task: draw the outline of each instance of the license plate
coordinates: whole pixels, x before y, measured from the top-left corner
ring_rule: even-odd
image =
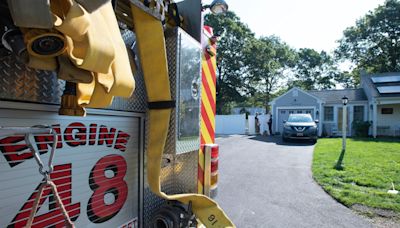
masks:
[[[303,136],[303,133],[297,133],[297,136]]]

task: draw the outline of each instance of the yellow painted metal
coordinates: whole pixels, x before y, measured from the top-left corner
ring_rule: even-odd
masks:
[[[205,159],[204,152],[204,148],[201,144],[201,146],[199,150],[198,167],[199,170],[198,171],[197,191],[197,193],[202,194],[204,194],[204,173],[205,165],[204,163]]]
[[[30,55],[35,56],[40,58],[41,56],[43,59],[43,56],[39,54],[32,50],[33,42],[38,39],[48,37],[54,37],[60,39],[60,40],[65,42],[65,40],[64,36],[58,33],[55,33],[49,32],[45,30],[34,29],[30,29],[25,35],[25,40],[27,40],[27,49]],[[65,50],[65,45],[64,48],[61,49],[57,52],[50,55],[46,55],[47,58],[54,57],[61,55]]]
[[[161,159],[167,137],[171,112],[170,108],[161,110],[149,110],[149,132],[147,154],[147,172],[149,187],[155,194],[168,200],[177,200],[185,204],[192,203],[192,208],[198,219],[207,227],[235,227],[234,225],[215,201],[201,194],[186,194],[168,195],[161,191],[160,180]],[[161,22],[134,5],[131,5],[135,31],[137,38],[139,53],[148,95],[149,102],[164,101],[170,101],[171,97],[166,56],[166,51],[163,27]]]

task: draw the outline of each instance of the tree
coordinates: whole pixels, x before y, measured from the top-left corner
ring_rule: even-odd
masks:
[[[229,11],[223,15],[217,15],[209,14],[205,16],[205,24],[211,26],[214,30],[214,34],[224,34],[218,42],[217,45],[217,114],[227,113],[229,110],[232,102],[240,102],[244,100],[244,95],[248,92],[248,88],[244,82],[246,73],[244,48],[254,39],[254,35],[248,27],[240,21],[240,18],[233,12]]]
[[[400,1],[396,0],[387,0],[385,3],[369,13],[361,19],[357,20],[356,25],[348,28],[344,31],[343,38],[339,42],[339,47],[335,50],[336,58],[343,60],[349,60],[356,65],[356,69],[363,69],[370,73],[389,72],[400,71]]]
[[[235,104],[239,107],[263,107],[265,103],[265,94],[261,92],[256,91],[252,89],[250,90],[252,90],[246,97],[245,95],[245,100],[242,102],[238,102]]]
[[[266,112],[268,113],[268,104],[271,100],[271,93],[277,89],[278,89],[278,80],[284,77],[284,70],[293,65],[295,61],[296,57],[295,51],[291,49],[288,45],[275,36],[271,36],[267,37],[262,37],[251,42],[246,50],[246,62],[248,73],[247,80],[253,90],[250,92],[261,92],[264,98],[263,102],[266,108]]]
[[[302,88],[306,90],[323,89],[330,89],[335,87],[334,79],[338,77],[339,71],[334,63],[333,58],[324,51],[322,51],[319,53],[313,49],[303,48],[298,50],[298,60],[293,70],[294,72],[295,80],[290,83],[292,87],[296,86]]]
[[[335,75],[335,82],[341,85],[342,87],[347,88],[356,88],[356,84],[357,86],[359,83],[359,81],[357,81],[358,78],[356,74],[354,73],[359,72],[356,70],[351,72],[347,71],[339,72]]]

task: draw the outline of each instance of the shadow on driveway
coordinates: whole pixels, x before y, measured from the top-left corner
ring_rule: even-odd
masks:
[[[256,136],[252,136],[248,138],[251,140],[254,140],[269,143],[274,143],[278,145],[293,146],[307,146],[314,145],[314,143],[310,141],[306,140],[292,140],[285,142],[283,142],[282,138],[279,136],[265,136],[260,135]]]

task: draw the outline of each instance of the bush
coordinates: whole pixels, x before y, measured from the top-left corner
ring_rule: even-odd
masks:
[[[355,132],[355,136],[358,137],[367,137],[368,135],[369,129],[371,125],[371,122],[367,121],[353,121],[352,126]]]

